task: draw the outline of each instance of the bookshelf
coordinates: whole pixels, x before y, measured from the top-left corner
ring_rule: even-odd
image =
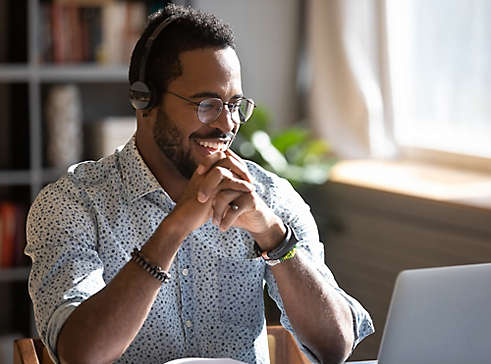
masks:
[[[24,207],[24,218],[29,206],[44,186],[60,177],[66,170],[66,166],[53,166],[47,160],[47,137],[49,133],[46,112],[46,99],[51,86],[71,84],[75,85],[80,96],[81,122],[83,132],[85,126],[108,117],[130,117],[134,115],[127,99],[127,62],[56,61],[46,60],[43,54],[43,35],[46,30],[46,9],[51,12],[51,6],[55,3],[63,7],[106,7],[112,4],[126,3],[128,7],[138,4],[143,26],[147,13],[140,10],[153,2],[146,0],[0,0],[0,90],[0,145],[0,202],[11,201]],[[0,294],[2,298],[0,305],[0,337],[14,333],[28,336],[37,336],[33,327],[32,314],[27,291],[28,261],[24,260],[20,266],[0,268]],[[91,155],[83,142],[80,160],[84,160]]]

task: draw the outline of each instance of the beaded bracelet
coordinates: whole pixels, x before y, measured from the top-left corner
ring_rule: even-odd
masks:
[[[131,260],[135,262],[146,271],[153,277],[159,280],[163,283],[166,283],[171,277],[171,275],[160,267],[161,266],[151,264],[143,255],[136,246],[131,254]]]

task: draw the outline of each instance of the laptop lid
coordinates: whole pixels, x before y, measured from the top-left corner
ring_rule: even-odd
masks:
[[[398,275],[392,297],[378,357],[378,364],[470,364],[491,363],[491,264],[474,264],[458,266],[405,270]]]

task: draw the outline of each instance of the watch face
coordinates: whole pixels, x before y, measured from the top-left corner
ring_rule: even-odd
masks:
[[[270,259],[268,260],[264,260],[267,265],[272,266],[276,265],[282,262],[281,261],[280,259]]]

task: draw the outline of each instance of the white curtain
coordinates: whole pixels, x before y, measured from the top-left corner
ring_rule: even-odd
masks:
[[[387,45],[385,15],[385,5],[383,0],[312,0],[308,2],[307,19],[307,30],[309,58],[311,63],[310,117],[312,126],[317,133],[328,141],[338,155],[343,158],[387,157],[395,154],[392,129],[392,110],[390,93],[389,72],[387,61]]]
[[[394,133],[396,141],[400,145],[491,158],[491,0],[387,0],[389,39],[391,66],[391,79],[395,112]]]

